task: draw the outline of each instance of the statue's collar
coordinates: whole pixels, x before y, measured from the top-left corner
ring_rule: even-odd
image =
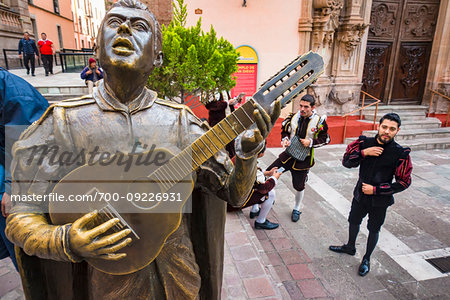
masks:
[[[106,90],[103,80],[99,82],[99,83],[97,88],[94,88],[93,96],[96,102],[100,108],[104,111],[122,111],[131,114],[148,108],[152,106],[154,102],[157,98],[157,93],[144,87],[144,88],[141,94],[127,105],[124,105]]]

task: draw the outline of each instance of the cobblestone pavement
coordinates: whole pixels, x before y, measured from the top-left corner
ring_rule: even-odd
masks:
[[[367,231],[364,224],[358,240],[356,256],[341,255],[328,251],[329,244],[343,244],[347,238],[347,219],[358,170],[343,168],[340,161],[345,149],[345,145],[331,145],[316,150],[316,166],[311,170],[305,194],[300,222],[296,223],[290,221],[294,195],[289,174],[283,174],[276,188],[277,198],[276,203],[268,218],[272,221],[280,223],[280,228],[272,231],[253,230],[253,221],[248,218],[249,209],[227,215],[224,275],[222,298],[227,299],[391,299],[450,299],[450,278],[448,274],[442,274],[426,262],[425,258],[450,256],[450,150],[413,151],[411,155],[414,167],[412,187],[395,196],[396,202],[388,211],[386,222],[381,232],[379,243],[372,257],[370,274],[363,278],[357,275],[357,269],[365,250]],[[0,299],[23,299],[23,293],[18,275],[9,259],[0,260]],[[44,77],[42,68],[37,68],[36,77],[26,77],[23,70],[13,71],[36,85],[49,86],[55,81],[83,85],[78,73],[60,74]],[[263,164],[269,165],[280,152],[280,148],[270,148],[263,159]]]
[[[345,145],[333,145],[316,150],[317,165],[310,172],[302,209],[303,213],[298,224],[290,221],[294,195],[289,174],[283,174],[276,188],[277,197],[276,204],[267,219],[280,223],[280,228],[272,231],[255,230],[249,231],[247,227],[253,228],[253,221],[248,218],[249,208],[237,213],[242,224],[241,229],[236,224],[236,213],[228,215],[227,228],[233,232],[226,235],[227,248],[230,242],[244,250],[249,241],[258,240],[251,243],[263,262],[264,274],[254,258],[246,258],[245,270],[253,269],[254,275],[245,274],[247,278],[268,276],[271,280],[271,288],[261,280],[259,299],[450,299],[450,276],[442,274],[423,259],[450,255],[450,193],[450,150],[436,150],[411,152],[414,167],[412,187],[396,195],[396,204],[389,208],[386,222],[382,230],[380,240],[371,260],[371,272],[365,277],[358,276],[357,269],[365,250],[367,231],[364,224],[357,242],[357,253],[355,257],[334,253],[328,250],[329,244],[344,244],[347,238],[347,218],[352,197],[352,191],[358,175],[358,169],[347,169],[341,166],[341,158],[345,149]],[[229,267],[232,261],[236,266],[242,262],[229,254],[226,248],[226,258],[223,299],[254,299],[242,282],[246,277]],[[265,166],[269,165],[282,149],[269,149],[263,159]]]

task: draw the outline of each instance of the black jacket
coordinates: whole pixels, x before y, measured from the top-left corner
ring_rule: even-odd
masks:
[[[393,140],[387,144],[380,145],[377,141],[376,137],[370,138],[361,135],[359,138],[348,146],[342,162],[345,167],[351,168],[360,166],[358,182],[354,190],[354,199],[357,201],[364,199],[371,200],[373,206],[384,207],[391,206],[394,202],[393,194],[408,188],[411,183],[412,164],[409,154],[411,150],[406,147],[402,147]],[[379,146],[384,148],[383,152],[379,157],[371,156],[366,157],[362,154],[362,150],[374,146]],[[370,184],[374,186],[374,195],[365,195],[362,191],[362,183]],[[392,181],[395,176],[395,182]]]

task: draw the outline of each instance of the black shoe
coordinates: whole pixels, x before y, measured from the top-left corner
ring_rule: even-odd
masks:
[[[35,76],[35,74],[32,74],[32,76]]]
[[[53,75],[53,71],[50,71],[50,74]]]
[[[252,212],[251,210],[249,215],[250,219],[254,219],[255,217],[259,216],[260,212],[260,210],[256,211],[258,212]]]
[[[279,227],[279,224],[277,223],[273,223],[266,219],[267,220],[263,223],[257,223],[259,222],[255,221],[255,229],[265,229],[270,230],[275,229]]]
[[[346,253],[346,254],[354,256],[356,254],[356,250],[354,247],[353,249],[348,247],[347,245],[343,245],[341,246],[329,246],[329,250],[339,253]]]
[[[46,73],[45,76],[48,76],[48,73]]]
[[[27,70],[27,75],[29,75],[30,74],[30,70]]]
[[[370,269],[370,261],[364,258],[361,263],[359,267],[359,268],[358,272],[360,276],[365,276],[369,273]]]
[[[292,214],[291,218],[293,222],[297,222],[299,220],[300,216],[301,213],[303,213],[299,211],[294,209],[292,212]]]

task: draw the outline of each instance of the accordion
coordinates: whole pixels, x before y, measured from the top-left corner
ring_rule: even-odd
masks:
[[[286,152],[292,157],[297,160],[302,161],[304,161],[306,157],[310,155],[311,149],[310,147],[304,147],[301,143],[299,137],[296,135],[290,140],[291,144],[286,148]]]

